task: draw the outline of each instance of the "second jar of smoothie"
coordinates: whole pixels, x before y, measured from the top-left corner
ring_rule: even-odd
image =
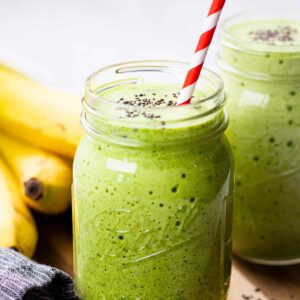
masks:
[[[228,136],[233,148],[236,165],[236,176],[234,198],[235,210],[234,214],[233,245],[234,252],[241,257],[255,262],[267,264],[287,264],[300,262],[300,76],[300,23],[298,15],[283,18],[280,14],[262,14],[257,11],[250,14],[236,16],[224,23],[222,34],[222,46],[219,55],[219,61],[225,83],[225,87],[228,97],[228,110],[231,123],[228,132]]]
[[[139,299],[156,300],[160,299],[225,300],[230,276],[231,231],[232,203],[231,199],[232,183],[232,160],[230,148],[224,134],[227,124],[227,117],[223,110],[225,100],[222,82],[218,76],[206,69],[200,79],[201,91],[197,90],[191,104],[179,107],[175,105],[186,68],[185,64],[163,61],[146,61],[115,65],[96,72],[87,81],[82,122],[87,133],[80,143],[75,157],[74,170],[73,212],[76,285],[82,298],[90,300]]]

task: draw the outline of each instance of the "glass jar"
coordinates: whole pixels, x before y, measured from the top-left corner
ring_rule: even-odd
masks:
[[[300,100],[300,45],[297,41],[300,37],[300,24],[299,17],[286,14],[284,19],[274,12],[270,14],[255,12],[230,18],[223,26],[221,36],[221,46],[218,59],[221,68],[228,100],[227,107],[231,121],[227,134],[233,148],[236,170],[234,197],[233,250],[239,256],[253,262],[273,265],[290,264],[300,262]]]
[[[87,81],[83,104],[82,123],[86,133],[77,150],[74,165],[73,215],[76,283],[82,299],[203,299],[208,300],[225,299],[230,275],[231,229],[232,205],[231,201],[232,181],[232,159],[229,145],[223,133],[227,125],[227,118],[223,110],[225,98],[221,78],[206,69],[199,83],[202,90],[198,99],[189,105],[177,107],[172,105],[151,107],[146,103],[153,99],[175,99],[187,67],[184,63],[165,61],[139,61],[110,66],[92,74]],[[147,99],[139,102],[137,98]]]

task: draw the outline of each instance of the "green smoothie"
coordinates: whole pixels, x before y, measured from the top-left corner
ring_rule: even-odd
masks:
[[[300,21],[295,19],[265,18],[241,17],[240,20],[233,19],[224,24],[222,36],[221,64],[228,100],[227,108],[231,122],[228,132],[228,136],[233,148],[236,168],[234,225],[233,234],[233,248],[236,254],[252,261],[270,264],[282,264],[300,261],[300,105]]]
[[[166,84],[136,83],[138,84],[119,84],[104,89],[100,87],[96,93],[103,99],[108,99],[118,105],[109,120],[103,120],[98,116],[87,116],[87,121],[96,130],[101,131],[102,136],[89,133],[83,138],[76,153],[74,173],[74,225],[76,281],[79,292],[84,299],[190,299],[220,300],[226,297],[230,273],[231,215],[231,158],[229,146],[222,132],[217,133],[217,128],[224,126],[225,119],[221,109],[211,117],[186,123],[182,122],[170,125],[176,115],[173,111],[178,94],[178,86]],[[200,105],[181,112],[187,117],[195,115],[204,108]],[[196,102],[205,96],[198,91],[194,100]],[[102,112],[103,117],[108,111]]]

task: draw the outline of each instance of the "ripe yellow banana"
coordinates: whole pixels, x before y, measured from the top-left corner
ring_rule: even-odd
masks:
[[[15,179],[2,158],[0,156],[0,247],[7,247],[14,248],[28,257],[32,257],[37,243],[37,229],[33,218],[29,210],[22,199],[17,185]]]
[[[69,94],[47,88],[5,65],[0,64],[0,128],[5,131],[22,139],[46,149],[68,157],[72,158],[82,133],[79,120],[81,108],[81,102],[79,98]]]
[[[18,180],[25,202],[34,209],[40,212],[48,214],[58,214],[63,212],[69,207],[71,198],[71,192],[72,170],[70,162],[44,150],[15,139],[0,131],[0,153],[4,158],[12,170]]]

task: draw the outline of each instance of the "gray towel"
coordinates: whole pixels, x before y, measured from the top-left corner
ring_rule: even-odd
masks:
[[[76,294],[71,277],[62,271],[45,265],[41,265],[34,262],[13,250],[0,248],[0,300],[35,300],[39,299],[50,300],[78,300],[79,298]]]

